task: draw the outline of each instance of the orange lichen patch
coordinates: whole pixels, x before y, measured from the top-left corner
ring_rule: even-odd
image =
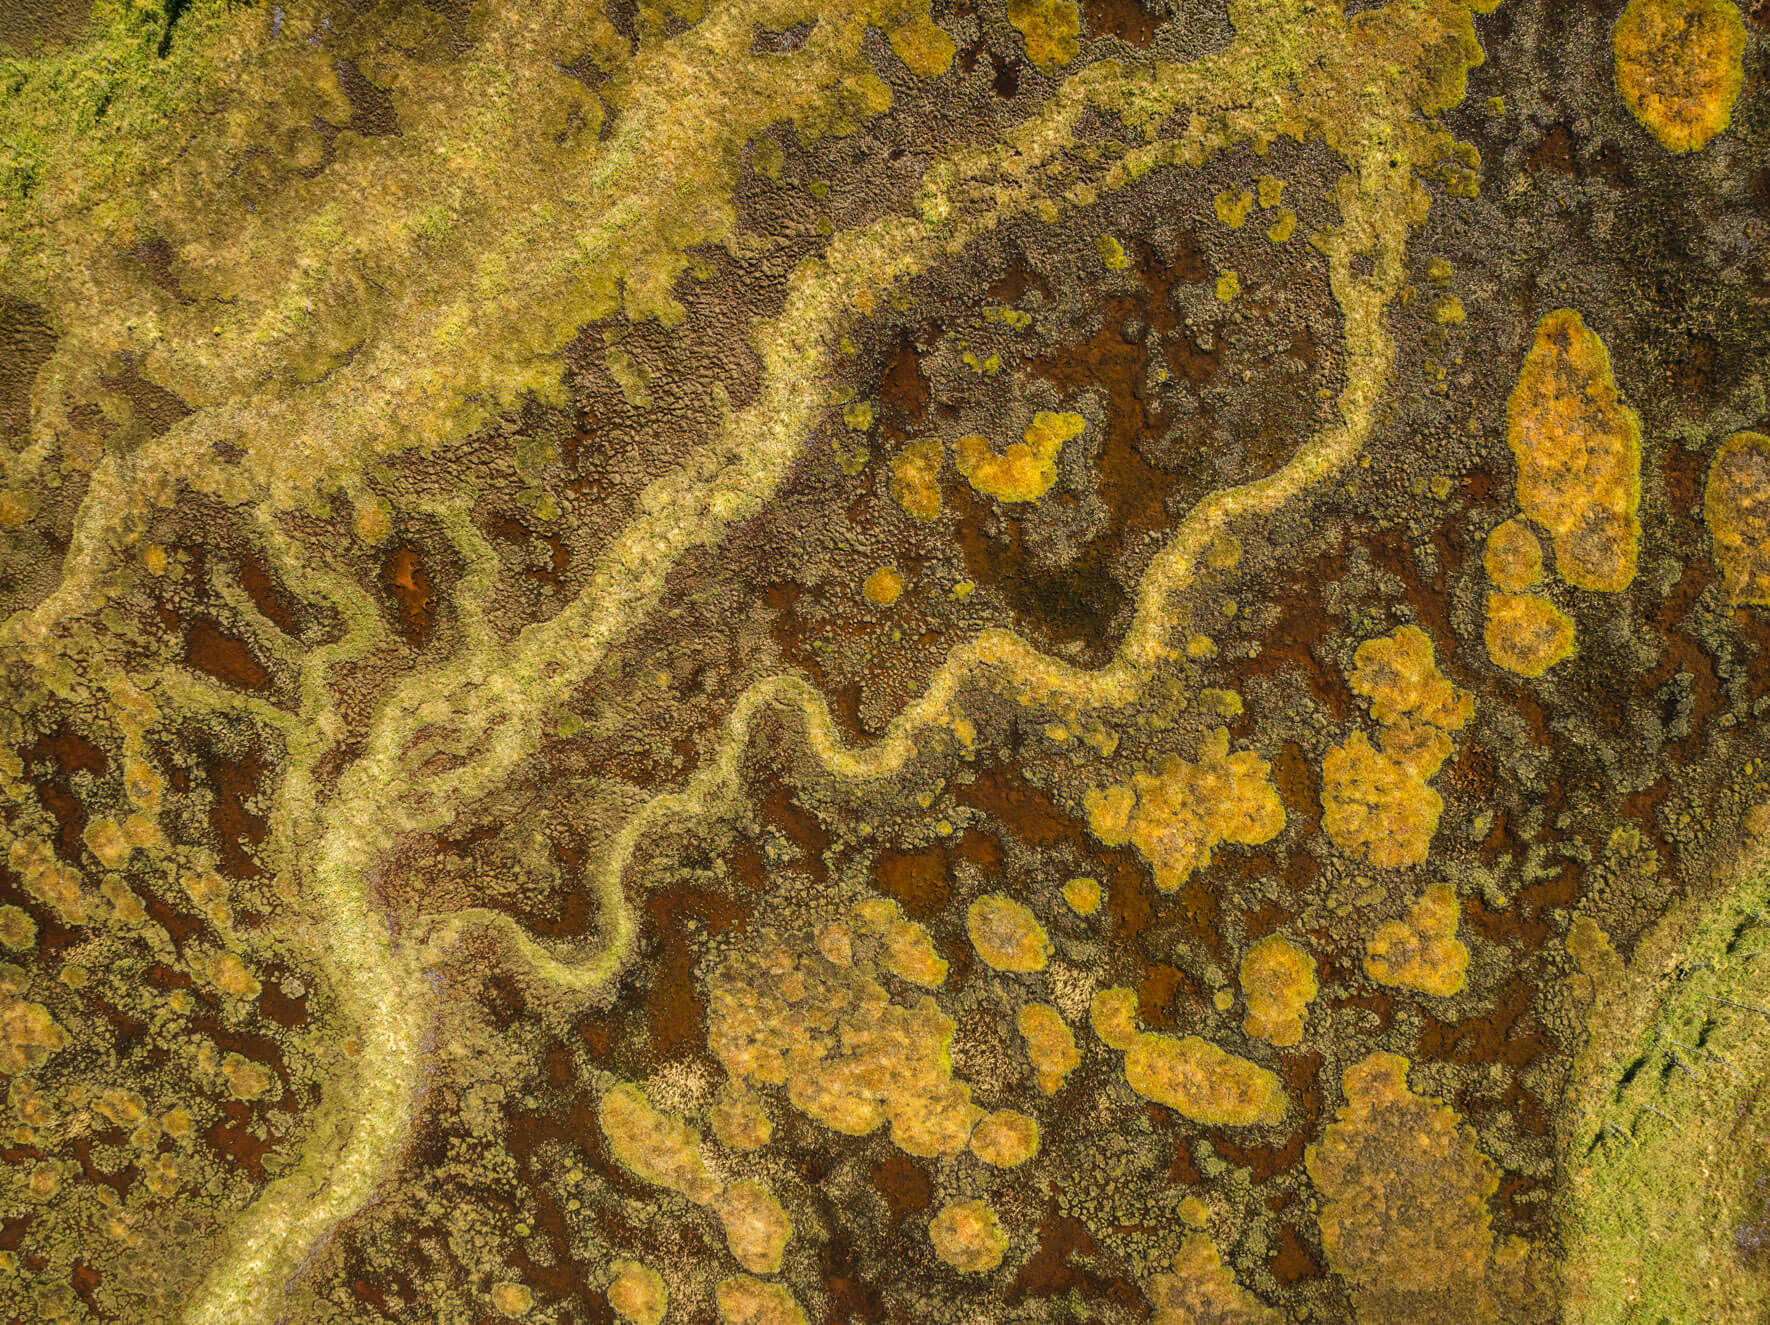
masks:
[[[720,1281],[715,1289],[715,1302],[722,1325],[807,1325],[807,1318],[787,1288],[781,1284],[764,1281],[748,1275],[739,1275]]]
[[[526,1315],[533,1307],[533,1292],[525,1285],[508,1282],[493,1284],[490,1291],[491,1302],[495,1310],[507,1317],[518,1318]]]
[[[67,1040],[62,1029],[43,1005],[8,997],[0,1006],[0,1073],[11,1075],[33,1068],[64,1047]]]
[[[1073,59],[1079,53],[1080,7],[1072,0],[1007,0],[1007,15],[1010,22],[1025,40],[1028,57],[1042,72],[1049,73]]]
[[[1437,670],[1432,640],[1418,626],[1406,625],[1386,636],[1364,642],[1355,652],[1354,669],[1349,679],[1351,689],[1369,702],[1372,716],[1386,728],[1406,723],[1425,724],[1446,731],[1462,729],[1473,710],[1473,697],[1459,690]]]
[[[180,1168],[176,1156],[169,1154],[158,1154],[144,1166],[144,1182],[152,1194],[162,1197],[171,1197],[178,1192]]]
[[[892,1142],[907,1153],[927,1158],[956,1155],[965,1148],[971,1132],[984,1110],[972,1103],[970,1085],[954,1081],[927,1095],[893,1105],[889,1110]]]
[[[1135,1042],[1140,1031],[1137,1018],[1139,1003],[1137,991],[1124,987],[1111,987],[1097,992],[1092,999],[1090,1009],[1090,1023],[1096,1035],[1110,1047],[1122,1051],[1128,1050]]]
[[[1385,921],[1367,941],[1363,967],[1372,978],[1386,985],[1409,988],[1437,996],[1450,996],[1460,991],[1465,983],[1469,957],[1467,947],[1455,937],[1460,915],[1460,904],[1451,886],[1440,882],[1428,888],[1403,921]]]
[[[230,1093],[238,1099],[249,1100],[260,1098],[270,1091],[275,1079],[270,1070],[263,1065],[240,1054],[231,1052],[223,1058],[220,1068]]]
[[[92,1102],[93,1111],[116,1126],[130,1127],[147,1117],[146,1101],[137,1092],[115,1089],[107,1089]]]
[[[392,512],[389,503],[381,497],[366,494],[356,502],[353,520],[353,530],[359,540],[369,547],[379,546],[392,532]]]
[[[100,893],[111,905],[117,919],[129,925],[140,925],[147,919],[147,913],[140,901],[121,879],[113,875],[100,882]]]
[[[1281,1048],[1300,1043],[1304,1016],[1318,989],[1315,960],[1282,937],[1274,934],[1255,943],[1244,956],[1240,968],[1240,981],[1248,1005],[1243,1030],[1250,1036],[1262,1038]]]
[[[978,1123],[969,1140],[969,1148],[978,1158],[995,1167],[1006,1168],[1014,1167],[1029,1160],[1037,1153],[1040,1135],[1039,1126],[1035,1119],[1013,1110],[998,1110],[988,1115]]]
[[[1770,605],[1770,437],[1756,432],[1738,432],[1729,437],[1715,455],[1706,480],[1703,512],[1727,593],[1734,604]]]
[[[668,1306],[668,1293],[662,1277],[655,1271],[637,1262],[617,1261],[612,1267],[614,1275],[606,1291],[607,1302],[617,1314],[634,1325],[662,1325]]]
[[[785,1248],[793,1233],[792,1222],[768,1187],[754,1179],[741,1179],[730,1184],[718,1197],[717,1208],[731,1254],[748,1271],[758,1274],[772,1274],[778,1271]]]
[[[883,962],[886,970],[902,979],[929,989],[937,988],[943,983],[948,971],[948,962],[939,955],[928,932],[919,923],[905,919],[895,919],[886,926],[883,936]]]
[[[1524,521],[1514,518],[1501,523],[1490,532],[1485,547],[1483,563],[1487,576],[1502,590],[1515,593],[1536,585],[1542,579],[1542,551],[1540,542]]]
[[[83,840],[96,858],[108,869],[119,869],[126,862],[133,848],[118,824],[110,818],[100,817],[92,820],[88,823],[83,834]]]
[[[1638,415],[1621,403],[1606,347],[1575,310],[1561,308],[1540,320],[1507,407],[1507,437],[1518,466],[1517,498],[1524,515],[1553,535],[1557,571],[1567,583],[1590,590],[1621,591],[1635,576],[1639,527],[1641,439]]]
[[[1726,127],[1743,83],[1743,55],[1747,34],[1738,8],[1728,0],[1631,0],[1612,30],[1618,92],[1633,115],[1670,152],[1697,150]]]
[[[247,969],[241,959],[233,953],[222,952],[207,960],[196,963],[201,974],[218,988],[230,996],[249,999],[256,998],[261,991],[262,985]]]
[[[1066,1076],[1080,1064],[1080,1057],[1071,1031],[1055,1008],[1043,1003],[1025,1003],[1019,1008],[1016,1020],[1017,1029],[1025,1042],[1029,1059],[1037,1074],[1038,1084],[1044,1093],[1053,1094],[1061,1087]]]
[[[904,588],[904,581],[900,572],[889,566],[876,569],[865,580],[862,587],[863,596],[872,603],[882,606],[889,606],[901,596]]]
[[[1097,913],[1102,899],[1102,891],[1098,880],[1091,877],[1077,877],[1066,882],[1061,892],[1067,905],[1078,915],[1089,916]]]
[[[1196,869],[1208,865],[1218,844],[1258,845],[1269,841],[1283,829],[1285,818],[1282,802],[1270,778],[1270,763],[1249,750],[1228,754],[1228,730],[1219,726],[1201,740],[1196,764],[1170,756],[1155,774],[1136,774],[1129,785],[1089,791],[1083,801],[1094,836],[1110,847],[1130,841],[1152,868],[1157,887],[1166,893],[1178,889]]]
[[[800,950],[768,934],[756,950],[733,953],[710,980],[709,1046],[734,1080],[786,1086],[791,1105],[829,1128],[852,1135],[869,1134],[889,1120],[893,1143],[912,1154],[958,1154],[982,1110],[970,1102],[969,1087],[953,1080],[948,1049],[954,1024],[927,995],[910,1007],[892,1002],[888,992],[870,973],[882,953],[881,931],[896,922],[896,904],[880,897],[854,908],[860,927],[852,937],[851,965],[832,962],[809,941]]]
[[[994,453],[986,439],[975,435],[962,436],[955,445],[955,466],[977,492],[1008,502],[1035,501],[1051,489],[1057,479],[1057,460],[1063,445],[1082,433],[1087,423],[1081,414],[1039,412],[1025,431],[1023,441],[1011,444],[1001,456]]]
[[[1306,1148],[1306,1168],[1324,1198],[1318,1215],[1322,1244],[1331,1267],[1351,1284],[1360,1321],[1494,1320],[1481,1296],[1493,1240],[1487,1201],[1498,1188],[1497,1172],[1457,1113],[1435,1098],[1418,1096],[1407,1087],[1408,1059],[1377,1052],[1344,1071],[1346,1102],[1318,1145]]]
[[[816,940],[818,951],[830,962],[839,966],[848,966],[852,964],[853,951],[851,933],[847,926],[839,922],[830,922],[820,927],[817,932]]]
[[[700,1145],[700,1134],[677,1117],[654,1107],[637,1084],[625,1083],[605,1091],[598,1106],[598,1121],[616,1159],[642,1180],[677,1191],[698,1204],[709,1204],[718,1195],[719,1185],[706,1168]]]
[[[944,459],[944,447],[938,439],[928,438],[907,443],[892,461],[891,494],[901,508],[912,517],[924,521],[933,521],[939,514],[942,503],[939,475]]]
[[[757,1093],[749,1089],[742,1081],[728,1080],[722,1089],[711,1112],[710,1120],[716,1139],[729,1149],[748,1151],[759,1149],[767,1145],[772,1136],[773,1126]]]
[[[1138,1035],[1125,1056],[1125,1077],[1137,1093],[1198,1122],[1214,1125],[1247,1125],[1282,1121],[1288,1104],[1284,1092],[1275,1074],[1193,1035],[1179,1038],[1147,1032]]]
[[[1490,660],[1499,666],[1528,678],[1540,677],[1550,668],[1571,656],[1575,650],[1575,630],[1573,621],[1548,600],[1538,595],[1490,593],[1486,600],[1485,642]]]
[[[31,895],[52,908],[65,925],[78,925],[85,923],[88,905],[80,887],[80,875],[54,859],[48,847],[40,841],[21,837],[14,840],[9,851],[9,861],[22,878]]]
[[[948,1203],[930,1222],[929,1235],[937,1254],[946,1263],[962,1273],[979,1273],[989,1271],[1000,1264],[1006,1251],[1008,1241],[994,1210],[982,1200],[968,1199]]]
[[[994,893],[977,897],[967,909],[967,932],[979,956],[996,971],[1020,973],[1036,972],[1045,968],[1051,949],[1046,931],[1030,909],[1004,894]]]
[[[13,951],[24,950],[35,946],[37,931],[36,923],[27,912],[14,905],[0,906],[0,942]]]
[[[1282,1316],[1236,1282],[1233,1272],[1222,1264],[1218,1250],[1209,1235],[1196,1234],[1188,1238],[1174,1260],[1172,1273],[1157,1275],[1150,1284],[1149,1298],[1156,1311],[1150,1325],[1279,1325]]]
[[[231,913],[228,906],[228,892],[226,882],[211,871],[200,874],[187,874],[182,877],[183,886],[193,902],[212,923],[224,927],[231,923]]]
[[[1362,731],[1355,731],[1342,745],[1329,749],[1323,763],[1322,826],[1336,847],[1358,855],[1377,867],[1388,868],[1424,863],[1444,802],[1409,762],[1375,749]]]

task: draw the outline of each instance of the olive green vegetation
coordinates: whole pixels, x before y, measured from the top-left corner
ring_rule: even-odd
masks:
[[[1761,1321],[1770,1307],[1770,1280],[1748,1254],[1755,1241],[1770,1244],[1770,988],[1770,873],[1761,857],[1716,896],[1692,898],[1678,905],[1641,944],[1626,968],[1594,925],[1577,925],[1570,941],[1597,996],[1589,1021],[1591,1036],[1575,1065],[1561,1128],[1568,1177],[1560,1201],[1567,1252],[1564,1274],[1568,1320],[1576,1325],[1668,1325]]]

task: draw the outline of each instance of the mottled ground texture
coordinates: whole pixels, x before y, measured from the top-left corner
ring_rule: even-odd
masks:
[[[1770,1312],[1770,2],[1730,0],[4,0],[0,42],[0,1322],[333,1323],[1323,1325],[1745,1325]]]

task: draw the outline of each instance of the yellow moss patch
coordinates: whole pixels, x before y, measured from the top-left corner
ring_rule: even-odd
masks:
[[[1247,1004],[1244,1033],[1282,1047],[1297,1045],[1301,1041],[1303,1021],[1309,1005],[1318,991],[1315,960],[1282,937],[1274,935],[1256,942],[1243,957],[1240,969],[1240,981]]]
[[[944,447],[938,439],[929,438],[910,442],[892,459],[891,494],[902,509],[916,520],[931,521],[938,516],[942,503],[939,476],[944,460]]]
[[[1466,313],[1459,297],[1453,294],[1446,294],[1435,300],[1431,308],[1431,318],[1434,323],[1445,326],[1461,324],[1466,318]]]
[[[1287,208],[1281,208],[1275,214],[1275,219],[1265,232],[1269,241],[1276,244],[1283,244],[1295,233],[1297,218],[1294,212]]]
[[[1286,1113],[1287,1100],[1277,1077],[1269,1071],[1195,1036],[1178,1038],[1158,1033],[1139,1033],[1126,1054],[1124,1068],[1129,1085],[1141,1095],[1198,1122],[1213,1125],[1245,1125],[1280,1122]]]
[[[1028,56],[1042,72],[1049,73],[1073,59],[1079,52],[1078,36],[1080,29],[1079,6],[1072,0],[1007,0],[1007,18],[1025,41]]]
[[[929,1235],[936,1252],[945,1263],[962,1273],[983,1273],[1000,1265],[1007,1248],[1007,1238],[993,1209],[982,1200],[968,1199],[948,1203],[929,1224]]]
[[[727,1079],[711,1112],[710,1120],[716,1139],[729,1150],[750,1151],[765,1147],[771,1138],[773,1126],[757,1093],[751,1090],[741,1081]]]
[[[513,1318],[525,1316],[531,1309],[533,1304],[532,1291],[525,1285],[503,1282],[492,1286],[490,1294],[493,1307],[502,1315]]]
[[[8,997],[0,1006],[0,1073],[11,1075],[33,1068],[65,1046],[66,1036],[44,1005]]]
[[[1040,1133],[1036,1119],[1013,1110],[998,1110],[986,1116],[978,1123],[969,1140],[969,1148],[978,1158],[995,1167],[1011,1168],[1027,1161],[1037,1153]]]
[[[1129,265],[1129,259],[1119,240],[1109,235],[1100,235],[1096,242],[1096,251],[1102,263],[1108,270],[1117,271],[1125,270]]]
[[[1233,1272],[1223,1264],[1214,1242],[1207,1234],[1196,1234],[1188,1238],[1174,1259],[1172,1273],[1157,1275],[1150,1284],[1149,1297],[1156,1310],[1150,1325],[1198,1325],[1202,1322],[1222,1322],[1226,1325],[1279,1325],[1284,1318],[1236,1282]]]
[[[142,559],[144,567],[156,577],[164,574],[169,564],[167,552],[163,546],[150,543],[142,549]]]
[[[862,588],[863,595],[870,601],[881,606],[889,606],[901,596],[904,586],[902,574],[892,567],[880,567],[871,573],[864,582]]]
[[[668,1307],[668,1293],[662,1277],[655,1271],[636,1261],[616,1261],[613,1266],[614,1276],[606,1291],[608,1303],[617,1314],[634,1325],[662,1325]]]
[[[1225,303],[1231,302],[1238,297],[1242,289],[1238,273],[1232,269],[1226,269],[1219,276],[1215,286],[1215,295],[1218,300]]]
[[[1011,444],[1002,455],[994,454],[987,439],[974,435],[962,436],[955,445],[955,466],[977,492],[1008,502],[1025,502],[1039,499],[1054,485],[1057,475],[1057,459],[1063,445],[1081,434],[1087,423],[1081,414],[1039,412],[1025,431],[1023,441]]]
[[[753,951],[735,951],[710,980],[709,1046],[733,1079],[785,1086],[791,1105],[831,1129],[852,1135],[868,1134],[889,1121],[893,1143],[913,1155],[955,1154],[962,1150],[982,1110],[971,1102],[969,1087],[952,1079],[948,1048],[954,1024],[927,995],[910,1007],[892,1002],[888,991],[866,972],[882,957],[883,936],[899,920],[895,902],[875,897],[853,909],[859,923],[848,962],[833,962],[808,939],[803,949],[771,938]]]
[[[1497,1188],[1497,1173],[1457,1114],[1435,1098],[1416,1096],[1407,1086],[1408,1060],[1390,1053],[1375,1053],[1347,1069],[1342,1078],[1346,1101],[1318,1144],[1306,1148],[1305,1166],[1324,1199],[1318,1215],[1323,1248],[1331,1268],[1350,1282],[1360,1320],[1386,1321],[1498,1319],[1481,1299],[1493,1240],[1487,1202]]]
[[[807,1317],[784,1285],[758,1279],[748,1275],[739,1275],[720,1281],[715,1289],[715,1302],[722,1325],[807,1325]]]
[[[1732,434],[1720,448],[1711,463],[1705,487],[1704,515],[1726,591],[1734,604],[1770,605],[1770,437],[1750,431]]]
[[[1123,987],[1113,987],[1097,991],[1090,1003],[1090,1023],[1097,1037],[1109,1046],[1120,1051],[1128,1050],[1135,1042],[1139,1033],[1138,1016],[1139,1000],[1135,990]]]
[[[752,1179],[741,1179],[730,1184],[719,1196],[716,1207],[721,1220],[731,1254],[746,1270],[758,1274],[772,1274],[778,1271],[785,1248],[793,1233],[792,1223],[774,1195],[764,1184]]]
[[[698,1204],[708,1204],[718,1195],[719,1186],[707,1170],[700,1148],[700,1134],[672,1114],[653,1107],[640,1086],[626,1082],[605,1092],[599,1104],[598,1122],[617,1160],[642,1180],[677,1191]]]
[[[1080,1058],[1072,1033],[1056,1009],[1042,1003],[1025,1003],[1017,1012],[1016,1026],[1026,1045],[1029,1059],[1037,1074],[1038,1083],[1043,1093],[1052,1094],[1060,1089],[1067,1074],[1080,1064]]]
[[[1621,591],[1635,575],[1639,534],[1641,438],[1637,414],[1621,403],[1606,347],[1575,310],[1561,309],[1547,314],[1540,322],[1508,403],[1508,441],[1518,466],[1517,498],[1524,515],[1552,534],[1558,574],[1571,585],[1592,590]]]
[[[1515,593],[1536,585],[1542,578],[1542,549],[1535,535],[1523,520],[1510,519],[1495,527],[1488,536],[1484,553],[1483,563],[1487,576],[1502,590]]]
[[[1261,175],[1256,182],[1259,205],[1266,210],[1277,207],[1281,200],[1286,181],[1270,175]]]
[[[1277,791],[1270,780],[1270,764],[1251,751],[1228,753],[1228,730],[1219,726],[1201,740],[1196,764],[1170,757],[1155,774],[1136,774],[1129,785],[1089,791],[1084,801],[1092,833],[1109,847],[1130,841],[1152,868],[1157,886],[1166,893],[1178,889],[1197,868],[1207,866],[1218,844],[1258,845],[1272,840],[1284,826],[1285,814]]]
[[[230,1052],[222,1060],[221,1071],[230,1093],[239,1099],[246,1100],[256,1099],[266,1094],[271,1088],[275,1079],[271,1071],[263,1065],[239,1054]]]
[[[1549,668],[1573,655],[1575,648],[1574,622],[1548,600],[1536,594],[1489,593],[1487,597],[1484,638],[1489,658],[1497,665],[1523,676],[1533,678],[1543,675]]]
[[[1098,911],[1102,898],[1101,885],[1097,879],[1084,876],[1071,879],[1065,883],[1062,892],[1066,904],[1078,915],[1091,916]]]
[[[1254,205],[1254,196],[1247,190],[1226,189],[1216,194],[1214,200],[1214,209],[1220,222],[1233,229],[1239,228],[1244,224]]]
[[[1698,149],[1726,127],[1742,86],[1746,31],[1738,8],[1728,0],[1631,0],[1613,28],[1616,85],[1631,113],[1668,151],[1681,152]]]
[[[1372,978],[1386,985],[1410,988],[1438,996],[1452,996],[1464,987],[1469,957],[1468,949],[1455,937],[1460,915],[1460,905],[1453,889],[1446,883],[1433,884],[1410,910],[1405,921],[1383,922],[1366,943],[1364,969]]]
[[[919,77],[930,78],[943,74],[950,67],[957,48],[949,34],[924,14],[892,31],[890,39],[893,50],[908,68]]]
[[[1052,949],[1046,932],[1030,909],[1004,894],[992,893],[976,898],[967,909],[967,932],[979,956],[996,971],[1023,973],[1043,970]]]

